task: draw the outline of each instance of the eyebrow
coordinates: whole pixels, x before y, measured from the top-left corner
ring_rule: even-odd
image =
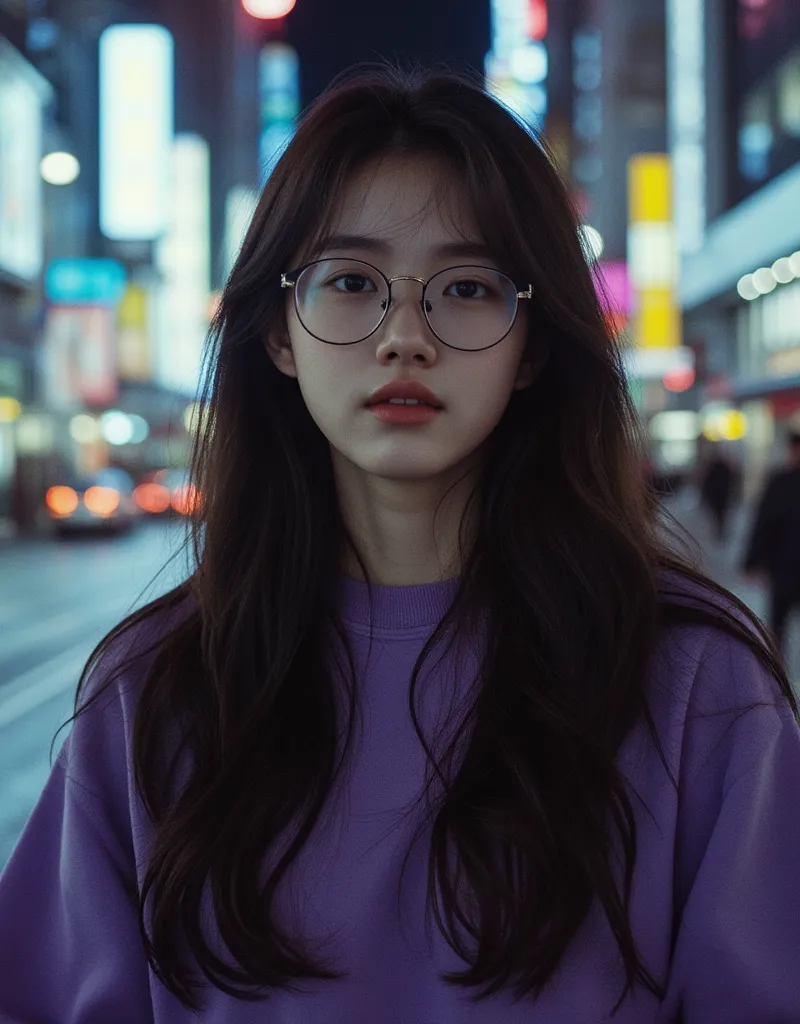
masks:
[[[378,255],[388,255],[393,247],[385,240],[369,236],[354,234],[335,234],[322,239],[309,258],[314,260],[324,253],[333,250],[359,249],[366,252]],[[445,243],[435,247],[432,252],[435,257],[479,259],[496,260],[493,250],[485,244],[473,241],[464,240]]]

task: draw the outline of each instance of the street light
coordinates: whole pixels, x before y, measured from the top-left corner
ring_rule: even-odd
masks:
[[[253,17],[264,20],[275,20],[283,18],[291,12],[295,6],[296,0],[242,0],[243,7]]]

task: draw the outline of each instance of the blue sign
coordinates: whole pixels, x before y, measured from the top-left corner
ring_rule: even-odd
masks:
[[[282,43],[267,43],[261,50],[259,68],[259,95],[261,128],[259,146],[260,179],[263,186],[294,135],[296,118],[300,109],[299,76],[299,59],[296,50]]]
[[[126,288],[127,278],[125,267],[119,261],[108,259],[80,259],[56,259],[49,264],[45,277],[45,290],[48,301],[54,304],[69,305],[101,305],[114,306],[120,301]]]

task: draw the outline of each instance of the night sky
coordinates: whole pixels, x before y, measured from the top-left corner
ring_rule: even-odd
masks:
[[[484,56],[490,45],[489,0],[316,0],[297,0],[297,6],[288,19],[288,35],[301,55],[301,88],[304,102],[308,102],[338,73],[356,63],[386,59],[420,63],[426,66],[443,61],[461,69],[466,64],[482,71]]]

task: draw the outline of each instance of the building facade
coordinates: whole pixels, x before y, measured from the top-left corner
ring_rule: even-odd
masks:
[[[737,454],[743,459],[748,496],[756,493],[770,464],[781,458],[786,431],[800,424],[800,63],[800,5],[791,0],[667,0],[671,27],[670,124],[673,159],[683,167],[678,204],[682,203],[680,292],[686,337],[699,355],[701,370],[694,400],[700,414],[726,407],[744,411],[744,432]]]

